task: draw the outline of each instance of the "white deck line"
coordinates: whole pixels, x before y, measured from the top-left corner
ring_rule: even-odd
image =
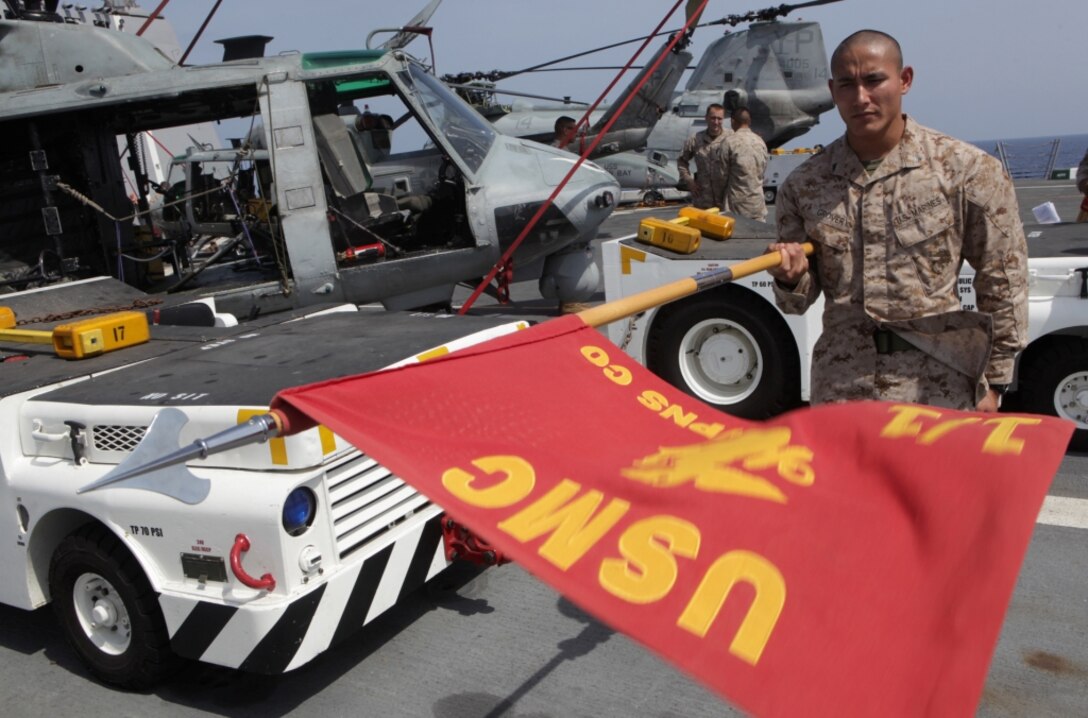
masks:
[[[1047,496],[1044,501],[1037,522],[1041,524],[1083,529],[1088,529],[1088,499],[1083,499],[1055,496]]]

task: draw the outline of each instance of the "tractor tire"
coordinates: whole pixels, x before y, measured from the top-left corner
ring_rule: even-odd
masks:
[[[647,344],[647,366],[656,374],[681,390],[732,415],[752,419],[764,419],[796,407],[800,402],[800,369],[797,348],[783,319],[765,300],[750,292],[742,290],[713,293],[665,307],[655,318]]]
[[[1068,447],[1075,451],[1088,451],[1088,339],[1058,336],[1045,339],[1025,353],[1019,368],[1017,390],[1011,397],[1010,408],[1025,412],[1052,415],[1072,421],[1077,425]]]
[[[131,690],[141,690],[153,686],[172,668],[173,658],[158,598],[139,565],[125,546],[102,525],[92,524],[74,532],[63,540],[54,553],[50,566],[49,581],[54,609],[67,640],[94,676],[102,682]]]

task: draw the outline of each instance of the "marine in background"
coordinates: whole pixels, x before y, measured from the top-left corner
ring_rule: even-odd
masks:
[[[1027,324],[1027,248],[1012,183],[997,160],[972,145],[924,127],[902,112],[902,99],[912,87],[913,69],[904,65],[898,41],[883,32],[864,29],[846,38],[832,54],[830,88],[847,133],[792,172],[779,191],[776,211],[779,242],[770,248],[782,254],[782,264],[774,269],[776,302],[785,313],[801,314],[823,293],[825,304],[822,333],[812,352],[812,403],[873,399],[916,403],[987,412],[996,411],[1013,374],[1015,355],[1025,347]],[[976,312],[963,310],[957,293],[958,275],[965,260],[975,269]],[[797,243],[806,241],[816,244],[811,262]]]
[[[738,108],[732,112],[730,120],[732,133],[718,144],[718,155],[725,181],[724,197],[718,206],[730,213],[765,222],[767,215],[767,209],[763,191],[764,176],[768,162],[768,149],[762,138],[751,130],[751,114],[747,108]]]
[[[686,184],[692,196],[692,204],[698,208],[705,209],[717,206],[724,196],[725,186],[725,179],[718,156],[718,146],[732,131],[724,127],[725,110],[723,105],[716,103],[709,105],[705,117],[707,128],[688,138],[677,160],[678,171],[681,181]],[[695,164],[695,175],[691,173],[689,165],[693,160]]]
[[[554,137],[550,144],[551,146],[570,151],[575,151],[571,145],[576,136],[576,128],[577,124],[575,119],[565,115],[559,117],[554,124]]]

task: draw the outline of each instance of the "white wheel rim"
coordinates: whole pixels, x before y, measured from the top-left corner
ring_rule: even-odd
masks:
[[[1054,403],[1058,416],[1075,422],[1080,429],[1088,429],[1088,371],[1082,371],[1071,374],[1058,383],[1054,396]]]
[[[712,318],[697,323],[686,332],[679,346],[679,367],[686,385],[700,398],[713,404],[724,405],[736,404],[751,396],[760,383],[764,362],[758,343],[743,326],[721,318]]]
[[[123,601],[112,584],[100,575],[93,573],[84,573],[78,577],[74,584],[72,598],[76,616],[87,638],[102,652],[111,655],[120,655],[126,651],[131,641],[131,623]]]

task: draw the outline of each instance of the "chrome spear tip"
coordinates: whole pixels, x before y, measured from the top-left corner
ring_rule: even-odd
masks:
[[[143,439],[129,457],[100,479],[77,490],[82,493],[165,469],[197,459],[204,459],[213,454],[249,444],[262,443],[279,435],[279,424],[273,414],[257,415],[243,423],[203,439],[198,439],[186,447],[176,449],[181,429],[189,420],[181,410],[169,407],[159,412],[149,427]],[[141,482],[141,488],[148,488],[147,482]],[[195,481],[206,481],[193,476]]]

